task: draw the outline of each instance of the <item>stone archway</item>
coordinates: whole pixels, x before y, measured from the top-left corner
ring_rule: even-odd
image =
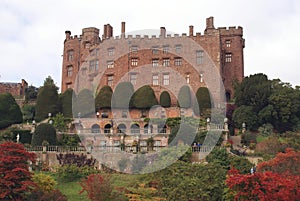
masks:
[[[131,135],[132,134],[139,134],[140,132],[140,127],[138,123],[133,123],[130,128]]]
[[[91,128],[91,132],[94,133],[100,133],[100,126],[97,124],[93,124]]]

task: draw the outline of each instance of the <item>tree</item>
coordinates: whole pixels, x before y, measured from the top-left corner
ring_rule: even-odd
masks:
[[[43,87],[44,86],[49,86],[56,87],[56,92],[59,88],[55,85],[54,81],[51,76],[48,76],[44,81]]]
[[[184,108],[189,108],[191,105],[191,95],[189,86],[186,85],[181,87],[178,95],[178,103],[179,107]]]
[[[100,109],[107,108],[111,108],[111,104],[113,91],[112,90],[110,86],[105,86],[103,87],[102,87],[96,97],[95,101],[95,105],[97,112]]]
[[[39,89],[35,87],[31,85],[30,87],[29,85],[29,87],[25,89],[25,101],[27,102],[32,100],[36,100],[37,98],[38,90]]]
[[[15,123],[21,123],[23,119],[21,111],[19,106],[12,95],[8,93],[3,93],[5,94],[0,94],[0,129],[3,128],[7,127]]]
[[[35,153],[30,153],[26,151],[22,144],[15,143],[11,142],[5,142],[0,145],[0,200],[8,200],[21,201],[25,200],[26,196],[31,189],[35,186],[31,178],[32,174],[28,170],[28,161],[35,162]]]
[[[263,108],[268,105],[268,99],[271,94],[271,83],[268,79],[266,75],[259,73],[260,74],[251,75],[247,77],[245,77],[241,83],[235,85],[235,96],[236,100],[235,102],[237,106],[241,106],[244,105],[248,106],[252,106],[254,112],[257,112]]]
[[[158,102],[156,98],[155,94],[153,90],[149,85],[145,85],[137,90],[133,95],[131,100],[131,104],[133,108],[142,109],[148,109],[152,107],[153,106],[158,104]]]
[[[52,117],[53,123],[53,127],[58,131],[63,132],[61,131],[66,131],[68,127],[67,124],[66,120],[63,114],[62,113],[58,113],[53,119]]]
[[[299,183],[300,181],[300,177],[298,176],[282,175],[277,173],[269,172],[257,172],[254,174],[241,175],[236,169],[229,170],[228,176],[226,180],[227,185],[231,191],[235,196],[235,200],[278,200],[282,201],[297,200],[300,196],[300,187]]]
[[[87,177],[87,178],[82,180],[80,183],[82,189],[80,192],[81,195],[83,192],[87,192],[87,196],[90,200],[95,201],[110,201],[119,200],[117,201],[127,200],[126,197],[119,192],[115,191],[115,190],[111,182],[109,175],[96,174],[92,174]]]
[[[45,141],[49,143],[49,145],[55,145],[57,144],[57,140],[56,131],[54,127],[50,124],[46,123],[42,123],[40,124],[39,124],[35,130],[35,131],[32,138],[32,145],[37,146],[41,146],[43,143]]]
[[[60,107],[59,106],[59,100],[58,96],[57,87],[54,85],[45,85],[39,89],[38,97],[37,98],[36,111],[36,115],[35,119],[38,121],[42,121],[42,120],[47,118],[49,113],[50,113],[54,116],[55,115],[59,112]]]
[[[67,89],[64,93],[60,95],[59,100],[60,98],[61,110],[61,111],[65,117],[70,118],[74,117],[73,116],[72,107],[73,89]]]
[[[197,104],[198,102],[200,112],[201,112],[206,109],[210,109],[212,106],[211,102],[210,95],[209,91],[207,87],[201,87],[197,90],[196,94]]]
[[[229,154],[228,154],[226,149],[222,148],[221,149],[219,148],[214,148],[210,154],[206,157],[206,161],[210,163],[215,162],[213,163],[217,163],[224,167],[224,168],[229,169],[230,162],[229,159]]]
[[[300,151],[294,151],[293,149],[287,148],[285,152],[286,153],[277,153],[276,157],[275,158],[268,161],[263,162],[258,165],[258,171],[262,172],[266,171],[270,171],[281,174],[285,174],[293,176],[300,176]]]
[[[25,104],[22,109],[23,116],[23,120],[26,121],[32,121],[34,119],[35,113],[35,105],[33,105]]]
[[[252,106],[247,106],[243,105],[234,110],[233,116],[233,120],[235,124],[236,127],[241,128],[243,123],[246,123],[247,129],[252,130],[257,128],[258,126],[258,120],[256,115],[254,111]]]
[[[92,91],[88,89],[82,89],[77,96],[73,98],[73,113],[74,117],[77,117],[78,113],[80,113],[81,117],[86,117],[90,115],[95,113],[95,100]]]
[[[160,96],[160,105],[163,107],[170,107],[171,105],[171,100],[170,95],[167,91],[163,91]]]
[[[128,109],[130,106],[130,101],[134,93],[134,88],[131,82],[120,82],[116,87],[113,93],[112,98],[112,107],[115,108],[119,108]]]

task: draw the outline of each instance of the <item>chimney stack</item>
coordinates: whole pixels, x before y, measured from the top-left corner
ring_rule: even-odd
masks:
[[[103,34],[102,38],[105,39],[107,38],[107,25],[104,25]]]
[[[166,31],[165,27],[160,27],[160,37],[161,37],[165,38],[166,36]]]
[[[194,27],[191,25],[189,27],[189,36],[193,36]]]
[[[214,24],[214,18],[212,17],[210,17],[206,19],[206,29],[215,29]]]
[[[65,31],[66,39],[67,40],[69,40],[71,35],[71,31],[67,31],[69,30]]]
[[[121,36],[125,36],[125,22],[122,22],[121,25]]]

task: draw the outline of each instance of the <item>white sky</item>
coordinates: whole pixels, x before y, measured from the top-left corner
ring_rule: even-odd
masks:
[[[65,37],[64,31],[69,30],[75,35],[80,35],[84,27],[95,27],[100,28],[100,36],[103,32],[103,25],[109,23],[114,27],[114,35],[119,35],[122,20],[126,22],[126,32],[145,29],[159,29],[162,25],[169,31],[180,33],[188,33],[188,25],[194,25],[194,33],[199,32],[203,33],[207,17],[214,16],[214,27],[242,26],[244,30],[244,37],[246,41],[246,46],[244,50],[245,70],[245,76],[256,73],[266,73],[270,79],[279,78],[294,85],[300,85],[300,74],[298,70],[300,59],[300,6],[300,0],[253,0],[249,1],[241,0],[189,0],[181,1],[153,0],[149,1],[137,0],[114,0],[110,1],[92,0],[77,1],[59,0],[0,0],[0,82],[19,82],[23,78],[30,84],[39,87],[49,74],[60,88],[61,82],[61,72],[63,45]]]

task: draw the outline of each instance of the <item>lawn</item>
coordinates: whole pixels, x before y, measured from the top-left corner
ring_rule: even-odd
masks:
[[[256,139],[257,143],[263,142],[264,141],[268,139],[268,137],[260,135],[259,136],[258,134]]]
[[[79,193],[81,190],[81,186],[80,186],[78,181],[74,181],[72,182],[58,182],[57,188],[65,195],[67,196],[68,200],[73,201],[89,201],[89,200],[86,195],[86,193],[80,194]]]

